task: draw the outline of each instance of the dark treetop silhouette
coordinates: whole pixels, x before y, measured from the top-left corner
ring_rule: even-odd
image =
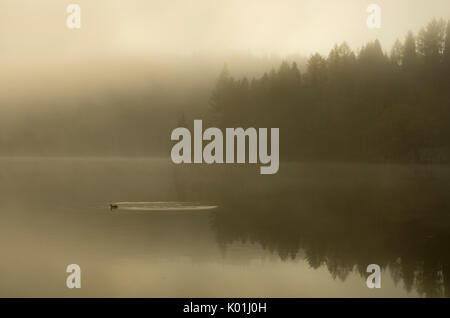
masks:
[[[434,19],[417,34],[408,33],[404,40],[396,42],[390,54],[386,54],[378,41],[370,42],[354,53],[345,42],[335,46],[327,56],[313,54],[305,64],[300,60],[296,63],[282,62],[277,71],[273,69],[259,77],[235,79],[224,69],[218,79],[209,104],[209,95],[212,84],[200,86],[180,84],[189,81],[185,71],[181,71],[184,77],[177,77],[176,84],[158,87],[157,79],[170,72],[156,62],[141,68],[150,74],[148,82],[141,81],[145,91],[108,92],[69,101],[58,99],[53,107],[42,101],[34,101],[29,111],[22,113],[7,112],[0,119],[0,154],[5,155],[159,155],[170,156],[170,133],[177,125],[181,113],[187,115],[180,121],[191,124],[193,119],[203,119],[206,127],[276,127],[280,128],[280,158],[307,161],[432,162],[449,162],[450,158],[450,106],[450,26],[445,21]],[[206,82],[206,77],[199,80],[200,75],[192,71],[191,80]],[[159,68],[156,78],[150,76]],[[265,63],[259,73],[267,68]]]
[[[397,40],[390,55],[384,53],[378,40],[366,44],[355,54],[345,42],[334,47],[327,58],[315,53],[307,63],[306,72],[301,73],[296,63],[283,62],[278,69],[265,74],[259,78],[237,80],[230,76],[226,68],[221,73],[212,96],[212,121],[226,127],[232,125],[280,127],[281,158],[336,161],[443,162],[450,161],[450,57],[450,23],[434,19],[415,37],[410,31],[403,42]]]

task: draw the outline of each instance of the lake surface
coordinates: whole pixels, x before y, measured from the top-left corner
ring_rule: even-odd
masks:
[[[416,297],[450,297],[450,291],[450,167],[446,165],[402,165],[314,164],[281,163],[279,174],[271,176],[259,175],[259,166],[193,166],[176,166],[167,159],[2,158],[0,162],[0,297],[83,297]],[[110,202],[155,202],[204,202],[219,206],[212,210],[150,211],[139,209],[109,209]],[[366,266],[375,263],[382,267],[381,289],[369,289],[366,285]],[[81,289],[67,289],[66,284],[66,266],[77,263],[81,268]]]

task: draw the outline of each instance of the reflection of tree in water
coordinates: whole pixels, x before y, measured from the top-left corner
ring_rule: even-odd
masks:
[[[424,296],[450,296],[450,258],[446,252],[450,237],[450,225],[448,189],[449,174],[439,181],[425,175],[410,174],[410,167],[391,167],[381,175],[371,166],[359,170],[358,164],[349,164],[353,169],[335,170],[322,166],[311,174],[309,167],[299,173],[293,169],[282,177],[288,162],[268,184],[262,185],[264,178],[255,179],[254,174],[239,174],[233,178],[225,168],[218,177],[211,168],[181,179],[178,187],[190,199],[204,198],[220,201],[221,209],[214,214],[211,221],[219,243],[223,248],[235,241],[258,243],[265,249],[278,254],[282,260],[304,257],[313,269],[326,266],[333,277],[343,280],[354,270],[365,276],[367,264],[375,263],[391,271],[395,281],[402,282],[407,290],[416,290]],[[430,162],[449,163],[449,143],[448,73],[450,62],[450,24],[442,20],[432,20],[416,37],[410,32],[404,43],[397,42],[390,57],[386,56],[378,41],[370,42],[355,54],[346,43],[334,47],[328,56],[312,55],[302,73],[295,63],[283,62],[278,69],[254,79],[234,79],[225,68],[218,79],[211,100],[211,112],[204,116],[218,127],[280,127],[280,154],[283,159],[317,162]],[[309,177],[309,183],[296,183],[296,175],[303,180]],[[415,169],[421,174],[429,170],[422,168]],[[213,187],[217,180],[221,185],[218,190]],[[398,180],[390,172],[399,173]]]
[[[395,282],[402,282],[407,291],[415,290],[425,297],[450,297],[450,256],[447,251],[450,241],[449,216],[444,213],[449,210],[449,199],[444,198],[442,184],[433,186],[427,185],[402,187],[394,189],[342,187],[314,188],[301,189],[295,193],[282,193],[254,195],[247,195],[240,199],[234,195],[217,213],[213,214],[211,222],[219,243],[223,248],[235,241],[257,243],[270,252],[277,253],[282,260],[294,259],[298,257],[305,258],[312,268],[326,267],[333,277],[344,281],[354,269],[365,277],[367,264],[377,263],[383,268],[389,268]]]

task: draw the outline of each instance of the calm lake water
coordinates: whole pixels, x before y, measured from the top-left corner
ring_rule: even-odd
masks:
[[[84,159],[0,158],[0,296],[123,297],[422,297],[450,296],[450,166],[327,164],[308,164],[282,163],[278,175],[260,176],[258,166],[175,166],[167,159]],[[109,203],[119,201],[133,202],[151,201],[205,202],[218,205],[217,209],[202,211],[181,211],[109,210]],[[367,289],[365,268],[372,262],[382,267],[382,289]],[[66,288],[66,266],[74,263],[80,265],[82,273],[82,289]]]

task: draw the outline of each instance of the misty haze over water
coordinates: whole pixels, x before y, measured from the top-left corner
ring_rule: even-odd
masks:
[[[187,169],[178,169],[164,159],[0,159],[1,225],[2,274],[1,296],[73,296],[73,291],[65,288],[65,265],[76,262],[83,270],[83,286],[75,296],[200,297],[212,296],[231,297],[324,297],[448,296],[448,280],[450,261],[446,252],[448,244],[448,180],[450,172],[447,166],[307,164],[286,164],[278,174],[262,180],[256,169],[224,166],[192,166]],[[107,203],[117,201],[209,201],[220,205],[218,209],[207,211],[156,211],[109,210]],[[366,265],[375,262],[383,268],[382,290],[370,290],[365,286]]]
[[[84,22],[79,32],[68,32],[56,17],[65,5],[49,0],[23,8],[18,1],[7,0],[0,3],[0,228],[1,273],[0,296],[255,297],[450,297],[449,215],[450,155],[450,32],[449,1],[383,1],[383,29],[369,31],[365,26],[365,2],[346,0],[343,5],[328,1],[289,1],[284,6],[274,1],[231,1],[213,4],[209,1],[119,1],[113,2],[80,0]],[[178,126],[192,129],[194,119],[202,119],[205,127],[276,127],[280,129],[280,171],[273,176],[260,176],[259,165],[176,165],[170,161],[171,131]],[[133,202],[201,202],[215,209],[191,211],[156,211],[136,208]],[[66,265],[78,263],[83,271],[83,288],[75,291],[65,288]],[[382,266],[382,289],[370,291],[365,284],[367,264]],[[110,205],[127,201],[131,208],[121,209]]]

